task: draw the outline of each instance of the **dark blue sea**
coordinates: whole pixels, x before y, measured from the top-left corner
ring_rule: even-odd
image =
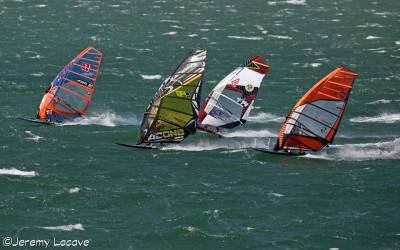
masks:
[[[400,1],[390,0],[337,1],[289,0],[218,0],[131,0],[0,0],[0,240],[0,249],[318,249],[400,249]],[[168,145],[163,150],[143,150],[116,146],[114,142],[135,143],[143,113],[157,89],[186,55],[192,49],[207,49],[207,59],[202,96],[202,101],[216,84],[236,67],[258,54],[270,65],[247,124],[234,130],[226,130],[223,138],[202,132],[188,137],[180,144]],[[282,124],[298,99],[322,77],[341,65],[358,73],[344,116],[333,144],[329,147],[302,157],[290,157],[271,155],[247,149],[251,147],[273,147]],[[19,115],[34,118],[44,91],[67,63],[88,46],[93,46],[104,54],[89,112],[85,119],[56,126],[29,123],[18,119]]]

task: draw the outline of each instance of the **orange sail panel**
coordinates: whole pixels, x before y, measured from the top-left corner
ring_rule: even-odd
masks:
[[[290,113],[283,125],[280,132],[276,149],[305,151],[310,150],[317,151],[333,141],[339,125],[349,97],[355,78],[357,74],[343,67],[339,67],[323,78],[317,83],[299,100]]]
[[[84,50],[69,63],[64,68],[55,78],[45,93],[40,104],[37,116],[38,119],[42,119],[48,121],[54,121],[61,122],[65,120],[72,120],[77,117],[87,114],[90,101],[91,101],[102,58],[102,53],[93,47],[89,47]]]

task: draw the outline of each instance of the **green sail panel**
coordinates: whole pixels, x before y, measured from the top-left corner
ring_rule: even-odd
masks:
[[[173,72],[162,84],[154,96],[144,114],[144,116],[137,139],[137,144],[166,143],[179,143],[188,136],[196,132],[196,123],[198,118],[200,97],[203,75],[205,68],[206,54],[206,50],[194,50],[189,53]]]

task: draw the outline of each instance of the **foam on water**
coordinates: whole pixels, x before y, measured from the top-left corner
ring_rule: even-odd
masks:
[[[12,175],[16,176],[33,177],[37,175],[38,174],[34,171],[24,171],[13,168],[11,169],[0,169],[0,175]]]
[[[279,117],[275,115],[268,113],[260,112],[253,116],[249,116],[247,120],[252,122],[252,123],[256,122],[255,123],[275,122],[282,123],[285,121],[285,117]]]
[[[223,132],[223,136],[226,137],[232,138],[233,137],[247,137],[245,138],[254,137],[259,137],[263,138],[268,137],[276,137],[279,135],[271,132],[267,130],[234,130],[236,131],[228,132]]]
[[[295,62],[297,63],[292,63],[292,65],[297,65],[295,66],[301,65],[301,67],[306,68],[313,67],[311,68],[316,68],[321,66],[323,64],[321,63],[306,63],[302,64]]]
[[[269,144],[271,144],[271,140],[260,140],[254,139],[250,141],[238,141],[224,140],[222,137],[219,141],[211,140],[201,140],[197,143],[188,143],[169,145],[162,149],[167,150],[190,151],[206,151],[222,149],[231,150],[244,150],[250,148],[270,148]]]
[[[374,36],[370,35],[371,36],[368,36],[364,39],[369,40],[380,39],[381,37]]]
[[[306,4],[306,0],[287,0],[286,3],[297,5],[304,5]]]
[[[335,158],[342,160],[355,160],[359,161],[364,160],[390,159],[400,159],[400,138],[397,138],[392,141],[379,142],[373,143],[349,144],[344,145],[338,148],[338,151],[334,155]]]
[[[26,131],[24,132],[32,136],[30,137],[25,138],[25,140],[29,140],[37,142],[40,140],[44,139],[43,137],[33,134],[33,132],[31,131]]]
[[[142,79],[150,80],[157,79],[161,79],[162,76],[157,74],[158,75],[141,75],[143,74],[139,75],[143,78]]]
[[[288,36],[276,35],[269,35],[269,37],[280,39],[288,40],[292,40],[293,38]]]
[[[378,28],[386,27],[377,23],[370,23],[372,24],[368,23],[364,23],[366,24],[358,25],[356,27],[366,28],[373,27],[380,27]]]
[[[400,159],[400,138],[397,138],[392,141],[388,141],[369,143],[350,144],[336,145],[331,145],[329,150],[326,148],[317,153],[307,154],[301,157],[316,159],[320,159],[334,161],[358,161],[373,160],[396,159]]]
[[[268,1],[268,5],[273,6],[275,6],[279,4],[287,4],[300,5],[304,5],[306,4],[306,0],[287,0],[285,1]]]
[[[169,32],[163,33],[163,35],[175,35],[178,33],[176,31],[173,31]]]
[[[107,112],[103,113],[95,113],[91,115],[89,115],[81,119],[77,119],[71,122],[66,122],[60,125],[62,126],[79,125],[98,125],[102,126],[113,127],[125,125],[139,125],[136,115],[132,114],[133,115],[125,116],[117,115],[116,113],[112,112]]]
[[[180,23],[180,21],[176,20],[158,20],[161,22],[175,23]]]
[[[359,117],[351,118],[350,120],[351,122],[362,123],[368,122],[371,123],[395,123],[400,122],[400,113],[389,114],[387,113],[383,113],[383,114],[376,116],[370,117],[362,116],[364,117]]]
[[[81,190],[77,187],[73,188],[72,188],[67,191],[70,193],[76,193],[80,191]]]
[[[392,102],[392,100],[381,99],[379,100],[373,101],[366,104],[372,105],[381,104],[387,104]]]
[[[73,224],[75,225],[69,224],[71,225],[66,225],[50,227],[39,227],[48,230],[63,231],[67,231],[80,230],[84,230],[82,224]]]
[[[42,72],[37,72],[39,73],[34,73],[30,74],[31,76],[40,77],[44,75],[44,73]]]
[[[263,40],[263,38],[261,37],[253,37],[237,36],[229,36],[227,37],[232,39],[247,40]]]

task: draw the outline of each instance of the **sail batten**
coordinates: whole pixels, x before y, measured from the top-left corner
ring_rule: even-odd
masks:
[[[332,143],[343,115],[355,78],[357,74],[343,67],[339,67],[320,80],[297,102],[284,123],[279,134],[277,143],[274,150],[296,150],[300,152],[308,151],[318,151],[329,143]]]
[[[81,74],[77,72],[75,72],[71,70],[70,70],[67,72],[75,74],[82,77],[87,78],[85,79],[95,80],[95,78],[92,78],[83,74]]]
[[[334,113],[329,110],[323,108],[319,106],[314,103],[309,103],[309,105],[311,105],[315,107],[324,111],[325,112],[329,113],[338,117],[339,117],[339,115]],[[342,110],[343,110],[343,108],[339,109]]]

